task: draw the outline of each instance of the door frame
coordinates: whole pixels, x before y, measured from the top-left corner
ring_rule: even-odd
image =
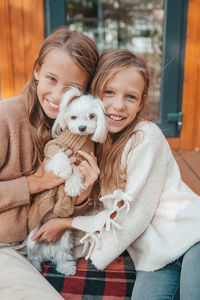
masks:
[[[160,119],[157,123],[163,131],[166,137],[179,137],[182,126],[182,98],[183,88],[184,70],[185,50],[186,36],[187,22],[188,0],[178,0],[174,1],[170,0],[165,0],[165,13],[164,24],[163,47],[162,67],[161,84],[160,113]]]
[[[166,137],[179,137],[182,126],[182,102],[183,84],[184,70],[185,48],[187,22],[188,0],[164,0],[165,12],[163,34],[163,48],[161,82],[160,113],[160,120],[156,122],[162,130]],[[52,31],[61,26],[66,24],[66,0],[44,0],[45,26],[45,36],[49,35]]]

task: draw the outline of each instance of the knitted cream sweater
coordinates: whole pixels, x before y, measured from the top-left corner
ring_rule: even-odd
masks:
[[[104,196],[99,200],[103,202],[105,209],[94,216],[82,216],[74,218],[72,225],[76,228],[86,232],[81,241],[84,245],[84,250],[87,254],[87,256],[98,269],[103,269],[122,253],[126,248],[134,262],[136,270],[151,271],[159,269],[183,255],[191,246],[200,240],[200,197],[192,192],[184,183],[181,179],[179,169],[168,144],[160,129],[152,122],[143,121],[136,125],[136,145],[134,136],[131,137],[125,146],[122,157],[122,167],[127,169],[127,180],[124,190],[113,189],[109,194]],[[124,205],[119,208],[117,203],[123,199]],[[111,219],[110,216],[113,212],[117,212],[116,218]]]

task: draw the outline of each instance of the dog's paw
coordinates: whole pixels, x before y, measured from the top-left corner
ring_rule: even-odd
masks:
[[[72,197],[79,196],[80,194],[81,189],[77,186],[73,186],[67,179],[67,182],[66,182],[64,190],[65,190],[66,194]]]
[[[52,172],[59,177],[67,179],[71,174],[72,172],[72,169],[70,161],[66,154],[64,152],[60,151],[51,158],[46,165],[45,169],[49,172],[53,171]]]
[[[71,276],[76,274],[76,262],[74,261],[66,261],[68,262],[64,262],[61,264],[57,264],[56,269],[56,271],[66,276],[70,276],[71,274]]]
[[[77,167],[73,167],[73,171],[71,176],[66,180],[65,187],[64,189],[67,194],[72,197],[77,196],[79,196],[82,189],[83,191],[84,187],[84,186],[81,179],[81,175]]]
[[[39,258],[35,258],[28,256],[27,258],[30,263],[40,272],[42,271],[41,264],[39,260],[37,259]]]

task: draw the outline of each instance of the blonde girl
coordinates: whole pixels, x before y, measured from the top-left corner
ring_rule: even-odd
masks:
[[[101,55],[97,71],[92,83],[91,88],[93,95],[101,97],[107,118],[110,137],[110,143],[104,145],[98,152],[99,164],[101,171],[101,201],[104,209],[94,216],[82,216],[62,220],[63,228],[76,228],[86,233],[80,241],[84,246],[84,252],[97,268],[103,270],[116,258],[127,249],[134,263],[137,275],[132,295],[132,300],[191,299],[195,300],[200,299],[200,229],[200,197],[193,192],[181,179],[180,172],[166,139],[157,125],[145,118],[144,111],[148,95],[149,83],[149,74],[147,66],[143,60],[128,50],[116,49],[118,50],[108,50]]]
[[[28,211],[31,204],[31,195],[62,184],[63,180],[46,171],[44,167],[43,154],[44,146],[50,138],[50,133],[53,122],[57,115],[62,94],[71,86],[76,86],[83,92],[87,89],[95,71],[98,60],[98,52],[96,46],[91,39],[80,33],[68,30],[66,27],[62,27],[46,38],[42,44],[38,57],[34,63],[32,75],[23,92],[18,96],[0,102],[0,117],[1,121],[0,134],[0,245],[0,264],[6,264],[7,275],[2,271],[6,269],[0,267],[0,279],[1,283],[0,298],[5,300],[7,293],[15,299],[60,299],[61,297],[44,282],[44,293],[41,285],[44,280],[37,272],[34,280],[34,271],[30,265],[12,249],[22,248],[27,235],[27,221]],[[89,165],[97,161],[92,154],[80,167],[85,179],[85,190],[77,199],[77,206],[81,206],[90,192],[91,187],[98,176],[98,169],[93,168]],[[32,281],[34,288],[26,288],[26,283],[30,285],[29,278]],[[18,273],[13,270],[15,263]],[[21,292],[15,294],[15,289]],[[47,296],[45,292],[45,286],[47,290]],[[5,288],[10,285],[9,290]]]

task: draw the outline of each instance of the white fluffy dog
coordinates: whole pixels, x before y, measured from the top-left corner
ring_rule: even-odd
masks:
[[[89,95],[82,95],[78,89],[72,88],[65,93],[61,102],[59,112],[52,129],[52,135],[55,139],[60,137],[64,132],[66,128],[74,135],[89,136],[90,134],[93,141],[102,143],[105,141],[107,134],[107,125],[103,107],[100,100]],[[31,240],[33,235],[41,225],[42,223],[31,231],[27,239],[27,250],[28,260],[41,272],[41,264],[46,261],[50,261],[56,265],[56,270],[61,273],[67,275],[74,275],[76,272],[76,262],[72,255],[73,242],[70,230],[66,230],[61,239],[55,243],[51,242],[39,242]],[[66,149],[61,147],[61,149],[51,158],[46,167],[47,171],[51,171],[60,177],[65,178],[66,182],[64,189],[69,196],[77,196],[84,187],[81,176],[76,165],[72,167],[69,159],[64,152]],[[43,223],[49,219],[48,216]]]
[[[76,271],[76,262],[72,255],[73,241],[72,234],[70,230],[66,230],[62,237],[59,241],[55,242],[41,242],[33,241],[32,238],[35,232],[38,230],[39,226],[32,230],[28,236],[27,241],[27,257],[30,263],[39,271],[41,271],[41,264],[48,261],[55,265],[57,272],[66,275],[75,275]]]
[[[52,131],[52,137],[57,138],[67,127],[71,133],[75,135],[92,135],[91,139],[96,142],[102,143],[105,141],[107,134],[107,129],[103,106],[101,100],[90,95],[81,95],[79,90],[75,88],[71,88],[64,96],[60,106],[60,111],[53,126]],[[53,171],[53,173],[62,178],[66,179],[65,192],[70,196],[78,196],[80,192],[84,187],[82,183],[81,176],[76,166],[72,167],[70,161],[66,155],[61,149],[48,163],[46,167],[47,171]]]

